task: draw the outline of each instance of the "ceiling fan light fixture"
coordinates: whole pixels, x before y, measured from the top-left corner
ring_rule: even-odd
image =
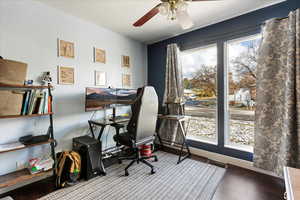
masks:
[[[169,14],[170,10],[170,4],[167,2],[162,3],[159,7],[159,13],[164,16],[167,16]]]
[[[162,2],[158,4],[133,24],[133,26],[138,27],[142,26],[143,25],[148,21],[158,14],[160,14],[164,16],[166,16],[167,19],[172,20],[177,20],[183,29],[189,29],[194,26],[193,20],[191,18],[188,13],[188,8],[189,4],[186,2],[213,1],[220,1],[218,0],[159,0]]]
[[[193,27],[194,25],[193,21],[192,20],[188,14],[187,11],[185,11],[179,12],[179,11],[175,14],[177,14],[177,19],[179,23],[183,29],[189,29]]]
[[[178,12],[186,12],[188,8],[188,4],[183,0],[179,0],[177,4],[176,3],[177,9],[176,7],[177,11]]]

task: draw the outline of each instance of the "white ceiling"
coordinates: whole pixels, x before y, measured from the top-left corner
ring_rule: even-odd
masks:
[[[73,15],[92,22],[98,25],[127,36],[134,39],[148,44],[177,35],[231,18],[274,4],[284,1],[285,0],[229,0],[205,2],[189,2],[189,8],[188,10],[195,23],[193,29],[183,31],[177,23],[167,20],[164,16],[158,15],[153,18],[140,28],[133,27],[132,24],[161,1],[159,0],[37,0],[39,1]]]

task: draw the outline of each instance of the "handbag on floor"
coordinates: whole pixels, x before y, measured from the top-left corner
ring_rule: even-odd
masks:
[[[56,176],[56,187],[60,188],[68,186],[71,186],[77,183],[79,179],[80,175],[81,165],[81,158],[79,154],[77,152],[73,151],[65,151],[58,154],[58,163],[56,171],[57,178]]]

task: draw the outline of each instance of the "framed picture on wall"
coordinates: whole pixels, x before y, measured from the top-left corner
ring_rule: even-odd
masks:
[[[105,65],[106,61],[106,54],[105,50],[96,48],[94,48],[94,62],[104,63]]]
[[[129,74],[122,74],[122,85],[124,88],[129,87],[131,87],[131,75]]]
[[[123,54],[122,59],[122,67],[125,67],[130,68],[130,57],[128,56],[124,56]]]
[[[95,71],[95,85],[98,86],[105,86],[106,84],[106,72],[100,71]]]
[[[59,66],[58,67],[58,84],[65,85],[73,85],[75,82],[75,78],[74,69],[73,67]]]
[[[74,43],[71,42],[58,39],[58,56],[70,58],[74,58],[75,56],[74,47]]]

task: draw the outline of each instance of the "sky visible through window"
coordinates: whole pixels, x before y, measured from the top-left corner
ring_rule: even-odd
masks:
[[[182,53],[183,75],[184,78],[188,78],[189,79],[193,78],[196,71],[200,69],[202,65],[204,65],[214,67],[217,65],[217,48],[214,44],[214,46],[210,46],[202,48],[196,50],[188,51]],[[236,79],[235,77],[237,76],[233,70],[234,68],[230,66],[231,65],[231,61],[235,59],[240,56],[243,52],[247,52],[250,46],[258,46],[261,40],[261,36],[260,38],[259,36],[252,39],[253,40],[248,40],[241,42],[239,41],[228,45],[228,57],[230,58],[229,62],[229,68],[231,73],[232,71],[234,79]]]
[[[190,79],[194,77],[195,72],[197,72],[201,67],[203,65],[214,67],[217,65],[217,47],[215,46],[209,46],[211,47],[207,47],[199,49],[194,51],[183,53],[182,59],[183,67],[183,77],[186,78]]]
[[[261,36],[257,36],[249,40],[244,41],[230,42],[227,47],[228,57],[228,69],[231,74],[232,72],[232,77],[234,81],[238,81],[240,79],[240,75],[235,66],[234,67],[234,62],[238,59],[243,60],[244,63],[249,63],[247,64],[253,67],[251,68],[256,68],[256,66],[257,62],[250,59],[252,55],[253,56],[256,56],[253,54],[256,54],[258,50],[260,42],[261,42]],[[243,59],[244,56],[244,60]]]

